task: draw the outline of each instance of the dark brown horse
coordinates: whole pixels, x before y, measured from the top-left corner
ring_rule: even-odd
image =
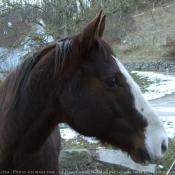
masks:
[[[102,38],[103,33],[105,26],[105,16],[101,17],[101,10],[94,19],[77,35],[63,39],[54,44],[47,47],[39,52],[28,58],[12,72],[8,76],[2,83],[0,87],[0,172],[6,171],[13,173],[20,171],[24,174],[31,170],[31,174],[39,174],[39,171],[45,171],[45,174],[58,174],[59,169],[58,164],[58,158],[60,150],[60,136],[58,124],[64,122],[68,124],[78,132],[86,136],[95,136],[100,140],[111,144],[118,147],[129,154],[134,161],[140,163],[158,163],[163,156],[168,146],[167,135],[163,125],[161,121],[147,101],[144,98],[139,88],[116,57],[112,49]]]

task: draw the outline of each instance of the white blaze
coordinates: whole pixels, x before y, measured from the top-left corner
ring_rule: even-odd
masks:
[[[135,107],[140,114],[145,118],[148,123],[148,125],[145,130],[145,146],[147,149],[150,155],[155,163],[160,159],[162,158],[164,154],[161,147],[163,142],[164,142],[164,144],[168,149],[168,139],[167,134],[163,125],[163,123],[152,107],[147,100],[143,96],[139,87],[134,81],[130,75],[118,59],[113,56],[112,56],[116,61],[119,68],[121,72],[125,77],[127,82],[131,89],[134,99],[134,103]]]

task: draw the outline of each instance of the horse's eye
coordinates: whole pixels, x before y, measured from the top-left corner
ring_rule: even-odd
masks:
[[[111,78],[107,78],[104,82],[106,86],[107,84],[107,86],[112,88],[113,87],[117,87],[119,84],[119,82],[117,78],[115,77],[109,77]]]

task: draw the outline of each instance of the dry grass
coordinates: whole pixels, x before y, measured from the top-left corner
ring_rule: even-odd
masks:
[[[173,54],[170,55],[166,54],[170,52],[170,47],[165,47],[161,46],[157,47],[153,47],[149,46],[145,47],[135,47],[124,45],[119,45],[118,48],[119,52],[118,54],[118,58],[123,62],[145,62],[143,61],[153,62],[169,60],[173,60],[170,58],[173,57]]]
[[[172,48],[168,51],[167,52],[167,53],[163,56],[172,58],[172,60],[175,60],[175,49],[173,48]]]
[[[157,45],[165,45],[166,43],[167,36],[171,35],[175,36],[175,12],[175,3],[170,3],[172,4],[167,4],[163,5],[166,7],[157,7],[155,11],[149,11],[144,14],[137,17],[135,17],[136,26],[136,30],[134,34],[140,36],[144,36],[148,38],[157,37],[155,43]],[[152,42],[151,39],[150,42]],[[171,6],[169,7],[166,6]],[[154,43],[149,43],[152,44]]]
[[[119,59],[123,62],[128,62],[135,61],[133,62],[146,61],[157,61],[172,60],[175,55],[175,3],[171,2],[173,3],[165,4],[164,3],[164,8],[162,7],[157,7],[155,11],[150,11],[146,12],[143,14],[136,17],[134,17],[136,26],[136,30],[132,33],[128,33],[126,37],[129,41],[134,40],[135,44],[134,42],[135,48],[134,46],[129,44],[130,43],[125,44],[121,44],[113,47],[115,48],[117,47]]]
[[[168,48],[167,52],[162,56],[169,57],[171,60],[175,60],[175,39],[174,39],[172,40],[171,40],[168,42],[166,46]]]

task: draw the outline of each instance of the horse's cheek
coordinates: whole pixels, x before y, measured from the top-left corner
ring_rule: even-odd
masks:
[[[108,116],[107,112],[104,118],[104,111],[103,102],[101,101],[97,98],[98,94],[94,95],[91,93],[91,89],[92,90],[90,86],[83,86],[78,83],[77,82],[77,86],[75,86],[70,89],[65,89],[60,98],[65,100],[61,100],[62,105],[64,110],[64,114],[67,116],[63,118],[68,118],[69,123],[68,124],[80,133],[86,135],[94,136],[101,132],[105,132],[104,131],[107,121]]]

